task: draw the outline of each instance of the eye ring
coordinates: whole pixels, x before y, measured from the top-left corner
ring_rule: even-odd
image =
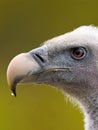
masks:
[[[79,60],[77,59],[83,59],[86,55],[86,49],[83,47],[76,47],[72,49],[71,54],[72,58]]]

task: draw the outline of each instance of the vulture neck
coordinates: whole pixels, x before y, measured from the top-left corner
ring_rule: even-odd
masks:
[[[87,114],[85,114],[85,130],[98,130],[98,118],[97,120],[98,117],[97,117],[94,119],[91,118],[93,117]],[[96,115],[95,112],[93,116]],[[98,113],[97,114],[98,116]]]
[[[67,87],[63,87],[63,92],[62,90],[63,94],[65,91],[65,95],[66,95],[75,101],[76,101],[76,102],[82,111],[84,115],[85,129],[86,130],[98,130],[98,93],[97,82],[96,85],[94,84],[90,86],[87,86],[80,90],[80,86],[79,88],[76,92],[73,88],[73,91]]]
[[[92,94],[90,96],[90,93],[88,98],[87,96],[87,100],[86,98],[84,105],[82,102],[82,106],[81,104],[82,108],[84,114],[85,120],[84,118],[85,126],[85,130],[98,130],[98,93],[97,95],[95,94],[96,92]]]

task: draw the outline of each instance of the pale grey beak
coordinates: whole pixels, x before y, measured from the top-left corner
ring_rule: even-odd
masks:
[[[11,89],[15,97],[16,95],[16,86],[18,83],[22,83],[26,81],[23,81],[24,79],[28,77],[28,76],[33,74],[39,72],[41,67],[40,66],[36,60],[34,59],[36,58],[31,57],[33,56],[29,54],[31,53],[23,53],[18,55],[14,58],[13,58],[8,67],[7,72],[7,80],[10,87],[11,85]]]

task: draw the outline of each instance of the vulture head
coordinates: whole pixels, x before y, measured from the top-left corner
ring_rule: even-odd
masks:
[[[43,43],[43,45],[26,53],[22,53],[17,56],[13,58],[8,67],[7,73],[7,77],[8,83],[11,87],[12,92],[16,95],[16,85],[19,84],[33,83],[42,84],[48,84],[55,87],[59,89],[64,93],[72,97],[79,104],[81,108],[84,113],[85,119],[85,130],[97,130],[98,128],[98,28],[93,26],[81,26],[73,31],[57,37],[51,39]]]

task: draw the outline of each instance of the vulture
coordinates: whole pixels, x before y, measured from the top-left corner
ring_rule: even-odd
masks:
[[[7,71],[7,79],[8,83],[11,88],[13,94],[16,96],[16,85],[19,84],[35,83],[38,84],[47,84],[52,86],[60,90],[66,95],[70,96],[80,107],[82,111],[84,114],[85,130],[98,130],[98,28],[94,26],[90,25],[88,26],[81,26],[76,29],[72,31],[56,37],[46,41],[39,47],[28,52],[19,54],[14,58],[12,60],[9,64]]]

